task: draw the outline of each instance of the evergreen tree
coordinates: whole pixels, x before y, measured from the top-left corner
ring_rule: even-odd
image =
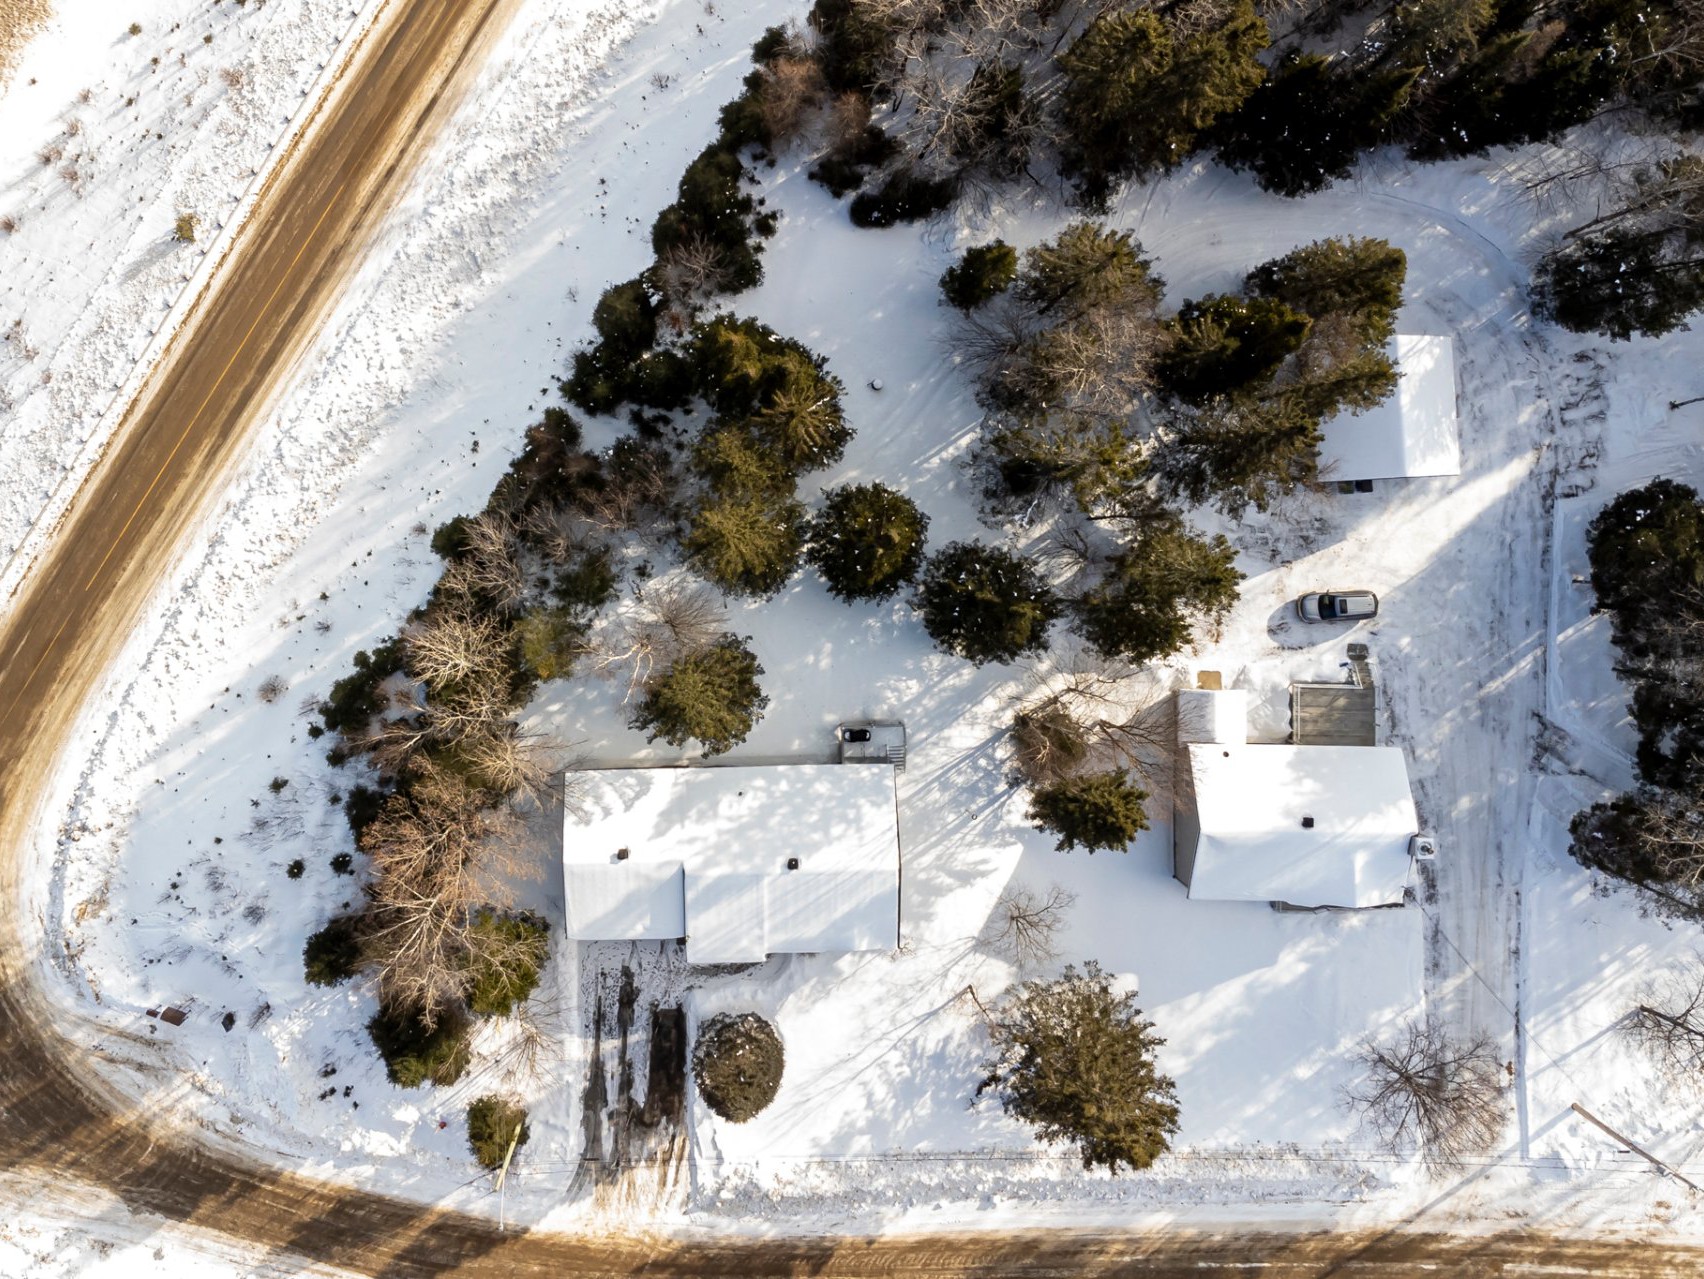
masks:
[[[718,419],[705,428],[694,443],[691,456],[693,472],[707,482],[715,495],[724,498],[750,498],[763,497],[781,500],[792,498],[796,479],[772,449],[756,435],[751,419]]]
[[[1294,396],[1279,396],[1268,399],[1246,397],[1213,399],[1194,412],[1176,413],[1169,418],[1171,427],[1155,450],[1154,472],[1168,490],[1195,506],[1215,497],[1226,512],[1238,516],[1249,503],[1264,510],[1273,496],[1315,479],[1318,471],[1319,418]]]
[[[1017,253],[1011,246],[998,239],[988,244],[967,249],[959,261],[947,269],[940,281],[943,296],[950,305],[967,312],[979,307],[1007,289],[1016,277],[1018,264]]]
[[[1213,395],[1229,395],[1251,385],[1268,382],[1284,360],[1301,346],[1311,329],[1311,318],[1278,300],[1260,296],[1245,298],[1226,295],[1211,295],[1198,301],[1187,301],[1167,326],[1173,340],[1155,368],[1162,386],[1181,398],[1196,404]]]
[[[1174,30],[1154,8],[1116,11],[1100,15],[1057,60],[1066,80],[1060,98],[1063,167],[1090,205],[1103,205],[1117,181],[1167,171],[1188,159],[1202,133],[1238,106],[1261,84],[1266,74],[1257,56],[1269,43],[1267,28],[1248,0],[1233,0],[1223,19],[1196,29]]]
[[[1235,603],[1241,575],[1234,566],[1236,551],[1221,534],[1206,540],[1190,533],[1179,518],[1172,516],[1155,521],[1135,544],[1112,558],[1101,581],[1076,601],[1073,609],[1077,632],[1103,655],[1141,663],[1168,656],[1194,642],[1193,615],[1199,614],[1216,623]]]
[[[1096,519],[1128,509],[1149,475],[1147,461],[1130,429],[1123,421],[1067,412],[1034,421],[1007,422],[989,433],[987,446],[999,487],[987,495],[997,503],[1009,501],[1025,504],[1064,495],[1078,512]]]
[[[1356,337],[1367,346],[1381,346],[1393,335],[1406,275],[1406,255],[1383,239],[1351,237],[1319,240],[1259,266],[1248,275],[1244,287],[1251,295],[1274,299],[1319,321],[1334,315],[1353,320]]]
[[[777,593],[796,570],[804,545],[805,512],[801,504],[789,498],[759,494],[707,498],[693,511],[682,544],[688,563],[711,583],[729,594],[765,599]]]
[[[988,1024],[996,1053],[977,1092],[995,1091],[1006,1113],[1034,1127],[1041,1142],[1074,1142],[1085,1168],[1144,1170],[1166,1151],[1179,1126],[1174,1082],[1156,1069],[1155,1052],[1163,1043],[1137,1008],[1133,992],[1115,992],[1112,979],[1092,960],[1080,971],[1070,965],[1058,980],[1025,982],[999,1006]]]
[[[1025,560],[1002,549],[975,543],[953,543],[929,560],[915,598],[926,631],[941,649],[980,665],[990,661],[1010,662],[1025,654],[1045,651],[1049,629],[1062,610],[1057,597]]]
[[[652,230],[652,250],[660,260],[687,246],[709,245],[718,255],[717,275],[724,292],[737,293],[756,286],[762,280],[761,238],[773,233],[777,222],[773,215],[758,213],[757,203],[742,185],[747,169],[735,151],[713,142],[687,167],[680,181],[676,201],[659,213]]]
[[[1144,806],[1148,794],[1135,785],[1122,769],[1069,778],[1038,789],[1032,795],[1028,818],[1041,830],[1058,835],[1057,851],[1070,851],[1080,845],[1092,854],[1098,850],[1126,851],[1138,832],[1149,827]]]
[[[1420,69],[1355,71],[1318,54],[1288,53],[1261,86],[1217,130],[1219,160],[1232,169],[1253,171],[1262,189],[1289,197],[1308,194],[1349,176],[1359,153],[1377,144],[1408,101]]]
[[[1588,548],[1597,607],[1614,613],[1620,645],[1641,648],[1646,641],[1642,633],[1674,608],[1683,592],[1704,590],[1704,506],[1694,488],[1661,477],[1641,487],[1621,493],[1596,515],[1588,528]]]
[[[825,494],[824,505],[810,523],[808,559],[821,574],[831,594],[849,604],[859,599],[886,600],[915,578],[921,565],[929,519],[909,498],[879,483],[843,486]]]
[[[650,683],[630,718],[629,727],[648,733],[648,742],[660,738],[676,748],[694,739],[701,743],[705,757],[723,753],[744,741],[763,714],[769,701],[757,681],[765,673],[743,639],[726,633],[709,648],[682,659]]]
[[[466,1114],[469,1147],[482,1168],[490,1170],[500,1169],[511,1156],[511,1151],[525,1145],[531,1136],[526,1108],[501,1097],[488,1095],[479,1098],[468,1106]]]
[[[1704,307],[1704,257],[1691,253],[1671,255],[1667,230],[1629,225],[1609,226],[1544,255],[1535,272],[1535,297],[1541,312],[1573,332],[1600,332],[1615,340],[1628,340],[1634,333],[1655,337],[1686,328],[1688,318]]]
[[[840,398],[843,388],[838,378],[823,371],[821,360],[793,343],[778,354],[759,408],[751,420],[756,435],[790,473],[826,468],[839,460],[854,432],[845,420]]]
[[[1060,319],[1078,318],[1101,308],[1151,310],[1157,307],[1164,291],[1164,280],[1153,271],[1153,266],[1131,234],[1088,221],[1073,222],[1054,239],[1027,250],[1014,293],[1038,315]]]

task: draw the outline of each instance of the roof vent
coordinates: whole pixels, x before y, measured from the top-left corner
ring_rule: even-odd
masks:
[[[1301,817],[1301,824],[1304,829],[1312,829],[1315,824],[1314,818],[1310,815]]]
[[[786,868],[790,871],[794,871],[798,870],[800,866],[800,858],[796,857],[789,857],[786,862]]]
[[[627,860],[630,855],[630,849],[627,847],[619,847],[616,853],[616,860],[621,861]]]

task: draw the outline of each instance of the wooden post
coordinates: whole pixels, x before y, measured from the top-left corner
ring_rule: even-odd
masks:
[[[1666,1175],[1674,1177],[1696,1194],[1701,1188],[1678,1171],[1609,1126],[1592,1114],[1577,1102],[1571,1104],[1571,1109],[1613,1139],[1622,1144],[1654,1165]]]

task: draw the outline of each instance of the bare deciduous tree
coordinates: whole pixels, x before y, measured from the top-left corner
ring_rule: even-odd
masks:
[[[518,610],[526,596],[526,579],[519,561],[520,545],[518,528],[513,516],[497,511],[487,511],[467,521],[463,530],[464,550],[446,568],[440,580],[440,593],[448,598],[483,602],[490,608],[504,613]]]
[[[597,660],[600,668],[612,674],[625,666],[628,670],[629,695],[647,683],[653,671],[670,667],[682,659],[708,649],[726,630],[727,614],[716,595],[700,584],[654,584],[637,597],[633,614],[610,628]]]
[[[438,1015],[463,997],[468,986],[469,929],[477,907],[509,905],[516,880],[538,872],[525,850],[523,826],[504,808],[488,806],[488,797],[448,772],[428,767],[406,796],[393,796],[363,832],[360,843],[372,860],[373,874],[363,944],[364,957],[378,971],[382,998],[387,1005],[416,1012],[429,1027]]]
[[[1627,1037],[1654,1057],[1664,1072],[1676,1081],[1694,1082],[1704,1077],[1704,954],[1695,953],[1680,970],[1666,974],[1643,992],[1642,1001],[1628,1015],[1623,1024]]]
[[[1067,914],[1076,901],[1076,895],[1059,885],[1051,885],[1044,894],[1021,885],[1009,885],[996,902],[989,938],[990,947],[1011,959],[1021,968],[1037,967],[1058,957],[1058,934],[1066,923]]]
[[[1505,1072],[1492,1041],[1483,1035],[1467,1042],[1453,1040],[1436,1026],[1415,1021],[1404,1026],[1390,1043],[1366,1042],[1357,1057],[1366,1071],[1362,1080],[1344,1091],[1346,1104],[1361,1116],[1388,1149],[1396,1152],[1416,1142],[1427,1165],[1437,1171],[1458,1168],[1467,1156],[1487,1151],[1499,1138],[1506,1124]]]
[[[1067,652],[1056,667],[1032,673],[1029,691],[1020,698],[1013,722],[1015,761],[1025,780],[1035,787],[1047,786],[1087,772],[1126,769],[1138,775],[1151,793],[1162,794],[1175,738],[1171,685],[1121,661],[1081,652]]]
[[[484,616],[465,610],[437,609],[402,633],[407,669],[436,693],[445,693],[506,674],[505,646],[508,640],[501,626]]]

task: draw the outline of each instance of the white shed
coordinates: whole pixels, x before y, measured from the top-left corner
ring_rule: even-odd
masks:
[[[898,946],[900,855],[894,770],[872,765],[782,765],[595,770],[571,773],[563,852],[567,935],[578,940],[686,939],[687,959],[698,964],[757,962],[774,953],[889,950]]]
[[[1412,864],[1411,841],[1419,829],[1403,752],[1391,747],[1198,743],[1180,747],[1188,776],[1180,791],[1174,866],[1191,899],[1284,902],[1295,906],[1359,908],[1402,903]]]
[[[1388,348],[1401,374],[1396,392],[1383,403],[1360,414],[1340,413],[1323,424],[1320,460],[1322,477],[1344,481],[1459,475],[1460,451],[1456,409],[1457,391],[1452,338],[1438,335],[1397,335]]]

